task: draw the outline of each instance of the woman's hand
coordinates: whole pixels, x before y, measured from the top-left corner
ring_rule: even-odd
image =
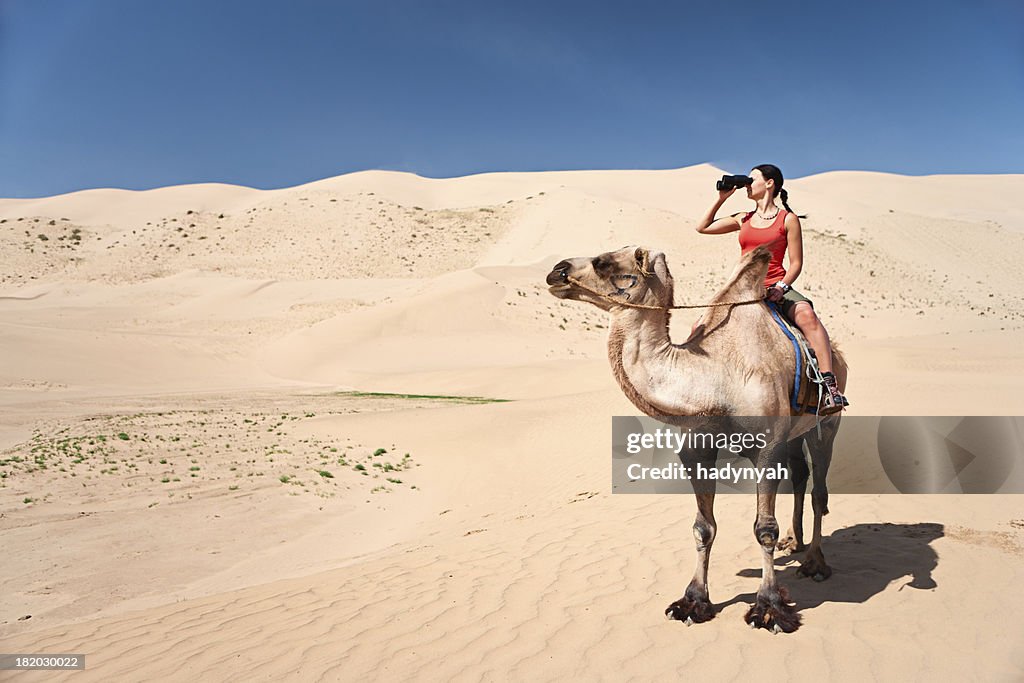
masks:
[[[766,288],[765,297],[769,302],[777,303],[782,300],[785,294],[781,288],[774,286]]]
[[[719,202],[724,204],[724,203],[738,188],[735,187],[728,190],[718,190],[719,198]]]

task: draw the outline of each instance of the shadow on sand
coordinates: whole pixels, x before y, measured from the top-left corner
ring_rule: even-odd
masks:
[[[894,581],[905,579],[898,588],[932,589],[938,586],[932,577],[932,571],[937,565],[938,557],[930,542],[945,536],[943,524],[922,522],[913,524],[860,524],[838,530],[823,538],[822,549],[834,573],[827,581],[819,582],[799,575],[797,571],[804,552],[775,557],[776,574],[781,584],[787,588],[798,612],[829,602],[861,603],[884,590]],[[756,593],[745,593],[715,605],[716,611],[735,603],[752,605],[756,598]],[[761,578],[761,568],[752,568],[739,571],[738,576]]]

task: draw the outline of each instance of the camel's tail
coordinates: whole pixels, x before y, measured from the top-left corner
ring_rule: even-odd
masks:
[[[836,342],[832,339],[833,372],[836,378],[837,384],[841,393],[845,393],[847,382],[849,367],[843,353]]]

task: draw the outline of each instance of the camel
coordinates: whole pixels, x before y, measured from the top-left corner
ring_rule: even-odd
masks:
[[[761,247],[743,256],[726,285],[715,295],[687,341],[673,345],[669,333],[670,309],[673,305],[673,281],[664,255],[635,246],[593,257],[574,258],[558,262],[546,278],[552,296],[594,304],[612,315],[607,348],[613,373],[625,395],[641,412],[668,423],[673,417],[710,416],[794,416],[790,397],[795,369],[795,353],[762,299],[770,253]],[[756,466],[772,458],[788,461],[794,492],[794,510],[790,531],[781,540],[774,510],[779,481],[766,479],[757,485],[757,512],[753,531],[762,551],[762,579],[755,602],[743,619],[753,628],[764,628],[775,633],[796,631],[801,620],[785,589],[775,581],[774,550],[806,551],[798,573],[822,581],[832,575],[821,549],[822,516],[827,514],[828,495],[825,480],[840,419],[838,414],[821,419],[816,428],[814,415],[801,420],[782,419],[779,424],[798,425],[782,433],[757,456]],[[697,510],[693,528],[697,552],[697,568],[682,597],[665,609],[666,617],[691,624],[712,620],[715,612],[708,594],[708,563],[718,528],[713,514],[715,482],[694,482]],[[813,467],[812,509],[815,517],[810,547],[803,543],[804,498],[810,473],[801,448],[806,440]],[[833,367],[840,389],[845,389],[848,368],[840,352],[833,348]],[[714,460],[716,452],[681,452],[680,458]],[[720,305],[742,300],[750,305]]]

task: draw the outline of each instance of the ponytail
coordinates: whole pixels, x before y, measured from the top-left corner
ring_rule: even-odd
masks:
[[[780,189],[778,194],[783,205],[787,212],[795,214],[788,204],[788,192],[784,189]],[[807,215],[797,215],[798,218],[805,219],[807,218]]]
[[[788,192],[784,189],[779,190],[779,195],[784,208],[790,213],[794,213],[788,204]]]

